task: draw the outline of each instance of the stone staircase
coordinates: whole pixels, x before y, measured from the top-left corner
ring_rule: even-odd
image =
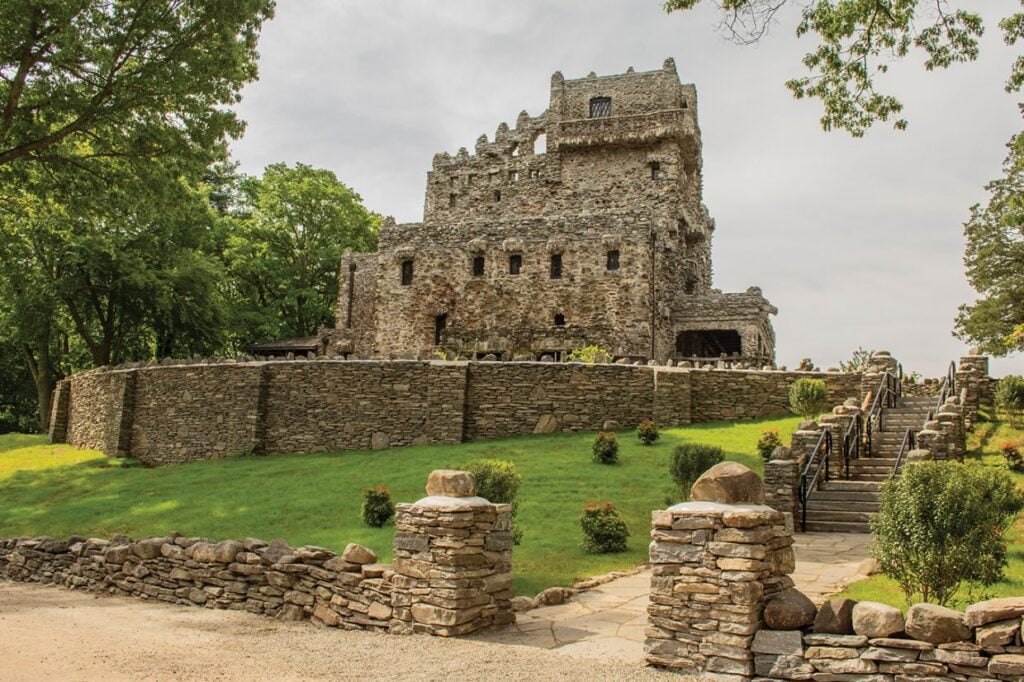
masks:
[[[806,532],[819,532],[870,533],[869,516],[878,511],[881,486],[890,476],[907,428],[921,430],[935,404],[935,397],[900,397],[895,408],[884,408],[882,412],[882,431],[874,430],[872,457],[863,457],[850,462],[850,479],[838,478],[842,473],[841,455],[834,453],[831,460],[832,480],[820,483],[808,500]]]

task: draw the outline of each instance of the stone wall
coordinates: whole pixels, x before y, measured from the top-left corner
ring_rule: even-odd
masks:
[[[216,541],[177,534],[134,541],[123,535],[108,540],[75,536],[63,541],[47,537],[0,539],[0,578],[57,585],[82,590],[194,606],[245,611],[286,620],[310,619],[327,626],[397,632],[422,632],[442,636],[465,634],[493,625],[512,622],[511,505],[497,505],[475,495],[475,479],[467,472],[434,471],[427,483],[427,497],[414,504],[399,504],[394,543],[395,566],[378,564],[373,550],[351,543],[341,554],[316,546],[291,547],[281,540]]]
[[[504,437],[535,432],[594,430],[606,427],[627,428],[653,416],[662,426],[787,414],[789,384],[803,376],[822,377],[834,396],[844,396],[860,382],[857,374],[703,369],[657,366],[538,363],[301,360],[226,362],[137,366],[78,374],[59,383],[57,396],[67,395],[67,410],[54,409],[51,429],[55,439],[66,430],[67,442],[77,447],[98,449],[112,455],[130,455],[154,465],[213,458],[234,452],[290,453],[447,443]]]

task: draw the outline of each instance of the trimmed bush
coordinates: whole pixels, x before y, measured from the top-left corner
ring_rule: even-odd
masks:
[[[882,491],[880,512],[872,519],[872,529],[877,539],[874,552],[883,572],[899,585],[908,602],[912,603],[917,598],[945,605],[953,598],[961,584],[968,581],[988,586],[1001,580],[1007,563],[1007,544],[1005,533],[1024,506],[1024,494],[1016,488],[1010,476],[1004,471],[980,465],[951,462],[920,462],[907,464],[900,477],[885,484]]]
[[[590,345],[574,350],[565,357],[565,362],[579,362],[588,364],[607,363],[610,361],[610,353],[605,349],[596,345]]]
[[[1024,428],[1024,378],[1017,375],[1008,375],[999,380],[995,394],[996,407],[1001,411],[1014,428]]]
[[[762,431],[756,446],[759,456],[766,462],[770,461],[772,454],[777,447],[783,446],[783,442],[777,429],[768,429]]]
[[[615,432],[599,432],[596,436],[592,446],[592,459],[595,463],[606,464],[614,464],[618,462],[619,446]]]
[[[670,474],[683,493],[684,497],[688,497],[689,491],[695,481],[706,471],[716,464],[724,461],[724,452],[721,447],[694,443],[684,443],[675,448],[670,459]]]
[[[361,518],[366,525],[373,527],[383,527],[395,516],[395,506],[391,498],[390,490],[382,484],[374,487],[363,489],[364,500],[361,509]]]
[[[655,422],[649,419],[644,419],[638,426],[636,432],[638,438],[644,446],[650,446],[660,438],[660,433]]]
[[[582,546],[585,551],[591,553],[615,553],[627,551],[628,529],[617,508],[610,502],[602,503],[589,503],[585,506],[580,522],[584,536]]]
[[[505,460],[489,459],[480,459],[471,461],[462,467],[456,467],[472,473],[476,480],[478,495],[494,503],[511,505],[512,521],[512,537],[514,545],[520,544],[523,533],[516,523],[516,517],[518,510],[518,494],[522,479],[513,462]]]
[[[789,392],[789,398],[790,408],[793,413],[811,420],[821,414],[827,405],[828,397],[828,392],[826,383],[822,379],[802,378],[793,383]]]
[[[1015,472],[1024,473],[1024,456],[1021,452],[1022,444],[1014,441],[1005,441],[1000,444],[998,448],[1008,469]]]

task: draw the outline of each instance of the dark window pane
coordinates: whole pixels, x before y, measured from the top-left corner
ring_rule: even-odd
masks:
[[[485,265],[485,260],[484,256],[477,256],[473,259],[472,272],[474,277],[479,277],[484,275]]]
[[[555,254],[551,256],[550,271],[550,275],[551,279],[560,279],[562,274],[562,256],[559,254]]]
[[[522,256],[517,254],[518,255],[511,255],[509,258],[509,274],[514,275],[519,275],[521,270],[522,264]]]
[[[401,266],[401,284],[404,286],[408,286],[412,284],[413,274],[413,260],[403,260]]]
[[[611,116],[611,97],[595,97],[590,100],[590,105],[589,116],[592,118],[607,117]]]
[[[564,314],[558,312],[554,317],[554,322],[555,326],[565,326],[566,323]]]
[[[610,271],[619,270],[619,250],[609,250],[607,253],[607,270]]]

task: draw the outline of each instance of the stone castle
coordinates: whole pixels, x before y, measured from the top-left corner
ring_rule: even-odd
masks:
[[[679,360],[732,358],[758,366],[774,362],[774,333],[768,316],[777,312],[754,286],[743,293],[724,293],[712,288],[711,241],[715,225],[702,201],[702,161],[695,86],[679,82],[674,62],[668,58],[661,70],[568,80],[559,73],[552,75],[549,110],[534,118],[522,111],[513,130],[502,122],[492,141],[481,135],[472,155],[464,147],[454,156],[438,153],[428,174],[423,223],[397,224],[390,218],[381,227],[378,252],[343,256],[335,327],[321,348],[329,356],[349,358],[433,357],[440,352],[466,359],[522,359],[547,355],[560,360],[568,351],[595,343],[617,358]]]

